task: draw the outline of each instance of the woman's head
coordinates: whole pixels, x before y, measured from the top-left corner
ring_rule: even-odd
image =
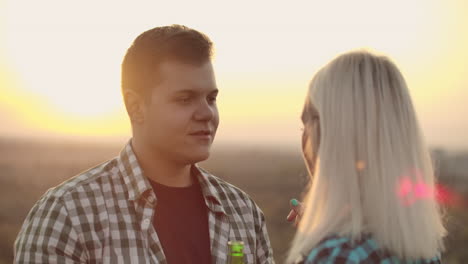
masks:
[[[303,145],[303,151],[309,162],[314,161],[317,155],[321,140],[324,140],[325,147],[335,149],[342,149],[346,148],[355,152],[357,157],[364,155],[369,146],[376,150],[380,145],[377,141],[381,139],[394,138],[401,135],[398,141],[408,141],[408,128],[417,135],[419,129],[409,93],[404,79],[395,64],[386,57],[375,55],[366,51],[356,51],[344,54],[338,57],[325,66],[316,74],[311,82],[301,118],[304,124]],[[362,165],[363,160],[359,159],[354,162]],[[382,132],[382,126],[388,129]]]
[[[332,233],[350,236],[357,239],[362,233],[372,233],[381,245],[403,257],[413,258],[432,255],[441,249],[441,240],[445,231],[442,225],[439,212],[433,196],[434,177],[430,159],[418,123],[409,92],[402,74],[389,58],[364,51],[355,51],[338,56],[318,72],[311,82],[305,104],[302,119],[304,123],[303,151],[309,172],[313,178],[306,197],[306,209],[291,250],[290,258],[313,247],[323,237]]]

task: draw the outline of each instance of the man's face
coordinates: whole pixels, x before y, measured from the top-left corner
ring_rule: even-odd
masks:
[[[149,144],[153,150],[164,157],[185,164],[190,164],[205,160],[209,157],[210,148],[215,136],[219,121],[219,116],[216,101],[218,91],[212,65],[210,61],[198,66],[172,61],[168,61],[161,64],[158,72],[163,81],[153,88],[144,106],[144,118],[143,125],[145,144]]]

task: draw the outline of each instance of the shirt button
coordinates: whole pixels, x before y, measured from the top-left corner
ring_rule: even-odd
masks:
[[[151,221],[149,220],[151,219],[144,219],[142,222],[142,229],[148,229],[149,226]]]
[[[147,200],[150,204],[154,204],[155,202],[155,198],[152,196],[148,196]]]

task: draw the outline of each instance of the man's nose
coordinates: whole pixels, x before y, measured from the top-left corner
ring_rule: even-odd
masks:
[[[217,106],[209,104],[206,100],[203,100],[199,105],[194,114],[194,116],[195,120],[200,121],[208,121],[214,118],[216,107]]]

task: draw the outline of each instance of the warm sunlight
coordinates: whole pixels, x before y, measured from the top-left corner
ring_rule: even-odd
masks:
[[[168,1],[150,0],[0,0],[0,209],[0,263],[53,262],[99,262],[119,258],[126,263],[157,262],[171,263],[174,255],[204,263],[211,258],[217,264],[241,253],[229,251],[229,242],[244,242],[243,255],[248,263],[285,263],[289,252],[293,257],[322,258],[317,262],[358,257],[360,262],[378,259],[439,263],[468,263],[468,0],[196,0]],[[155,99],[150,107],[143,107],[132,95],[127,98],[136,125],[134,138],[121,94],[121,62],[133,40],[146,30],[173,24],[181,24],[205,33],[214,43],[213,65],[218,91],[219,126],[215,136],[214,131],[218,120],[214,110],[212,73],[208,67],[196,69],[167,64],[172,81],[165,84],[169,95]],[[405,77],[418,118],[416,123],[407,103],[407,92],[381,92],[379,87],[394,88],[393,69],[374,62],[371,70],[381,74],[375,91],[363,84],[363,98],[356,98],[356,77],[338,60],[337,71],[326,72],[309,102],[315,107],[301,117],[310,80],[321,67],[344,52],[361,49],[385,55],[394,61]],[[366,83],[377,83],[375,74],[370,77],[367,65],[363,62],[359,79]],[[352,140],[350,128],[363,132],[368,140]],[[347,88],[349,78],[353,78],[352,90],[342,92],[334,88]],[[167,239],[176,230],[188,235]],[[178,240],[197,241],[197,247],[182,243]],[[130,79],[142,78],[132,70]],[[180,55],[193,54],[193,50],[187,49]],[[399,110],[391,103],[403,102]],[[197,49],[208,45],[198,42]],[[401,135],[400,143],[392,134]],[[376,108],[376,113],[363,111]],[[377,130],[372,124],[382,124]]]
[[[219,137],[225,140],[265,139],[265,133],[271,141],[279,137],[289,142],[297,142],[299,126],[298,118],[308,82],[318,68],[338,53],[357,48],[369,48],[390,55],[402,69],[408,81],[427,136],[432,144],[458,145],[463,134],[460,130],[468,131],[468,121],[460,122],[458,113],[468,114],[467,108],[459,98],[468,95],[465,88],[468,83],[466,69],[468,38],[466,33],[468,5],[462,0],[440,1],[311,1],[292,4],[275,4],[268,1],[222,4],[218,2],[189,4],[181,8],[177,3],[167,2],[163,4],[150,1],[137,3],[83,1],[75,2],[51,1],[11,1],[6,1],[4,33],[5,45],[0,52],[5,61],[0,65],[1,77],[0,110],[3,117],[31,128],[32,134],[36,131],[77,136],[124,136],[129,134],[129,126],[120,95],[120,64],[126,49],[139,33],[154,26],[177,23],[196,28],[210,36],[215,43],[216,53],[215,65],[220,89],[219,106],[222,120]],[[459,140],[447,140],[441,135],[449,127],[455,128],[452,137]]]

